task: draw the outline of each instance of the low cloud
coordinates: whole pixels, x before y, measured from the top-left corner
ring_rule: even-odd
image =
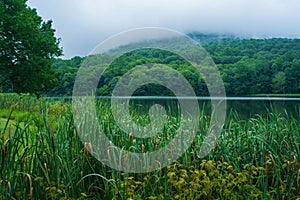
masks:
[[[183,1],[165,0],[153,0],[149,1],[133,0],[83,0],[64,1],[54,0],[48,1],[30,0],[27,5],[37,8],[38,12],[45,20],[52,19],[54,27],[57,31],[57,36],[62,39],[62,45],[64,49],[65,57],[71,57],[77,55],[83,56],[88,54],[98,43],[110,36],[117,33],[134,28],[149,27],[162,27],[174,29],[178,31],[185,32],[196,31],[208,33],[228,33],[242,36],[255,37],[300,37],[300,28],[299,24],[300,16],[299,10],[300,6],[300,1],[296,0],[187,0]]]

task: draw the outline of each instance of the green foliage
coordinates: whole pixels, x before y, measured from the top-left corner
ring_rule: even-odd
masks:
[[[202,45],[211,55],[221,72],[225,86],[228,95],[242,95],[279,93],[284,94],[284,93],[291,94],[299,93],[300,71],[300,39],[279,39],[275,38],[273,39],[225,39],[204,44]]]
[[[286,85],[286,78],[285,73],[281,71],[282,72],[277,72],[273,78],[272,80],[273,92],[276,93],[284,93]]]
[[[300,92],[300,39],[243,39],[220,37],[215,36],[211,38],[207,36],[194,34],[192,39],[199,40],[204,49],[207,50],[217,65],[222,76],[227,94],[235,96],[259,94],[269,94],[273,93],[284,94],[296,94]],[[98,80],[101,71],[106,67],[102,77],[99,81],[97,93],[100,95],[110,95],[119,79],[127,72],[131,69],[137,66],[144,66],[131,74],[130,77],[140,79],[146,76],[145,67],[151,70],[158,66],[157,64],[165,64],[181,73],[190,83],[198,96],[208,96],[207,88],[203,78],[195,69],[192,65],[178,56],[166,51],[155,49],[141,49],[126,53],[113,61],[110,66],[101,66],[102,60],[108,59],[103,56],[89,56],[86,63],[82,64],[85,58],[75,57],[69,60],[56,59],[53,63],[53,69],[60,74],[59,81],[59,85],[52,90],[45,93],[45,95],[58,96],[70,96],[72,93],[73,86],[78,69],[81,65],[90,66],[90,68],[85,70],[87,74],[86,78],[82,80],[83,84],[89,80]],[[164,87],[153,84],[149,84],[142,87],[136,91],[135,95],[174,95]],[[138,72],[144,76],[135,76]],[[168,73],[164,74],[168,77]]]
[[[36,10],[29,8],[26,4],[26,0],[1,0],[0,3],[0,65],[0,85],[5,91],[38,93],[40,91],[47,90],[57,84],[56,75],[51,66],[53,57],[61,55],[61,50],[58,46],[59,42],[54,35],[54,29],[52,29],[52,21],[43,22],[42,18],[38,16]]]
[[[99,95],[111,95],[112,92],[116,84],[122,76],[133,68],[139,66],[135,71],[131,71],[129,75],[130,79],[135,80],[135,82],[142,82],[149,79],[149,75],[151,72],[156,72],[160,69],[164,71],[156,74],[156,79],[160,80],[162,75],[163,75],[166,80],[173,81],[176,85],[174,74],[167,70],[163,70],[162,65],[166,65],[176,70],[183,75],[186,79],[190,81],[194,90],[197,95],[208,95],[206,85],[203,89],[200,81],[204,82],[199,72],[189,63],[179,56],[167,51],[162,50],[158,49],[141,49],[129,52],[122,55],[113,61],[109,67],[103,72],[103,76],[100,80],[98,85],[100,93]],[[137,90],[134,94],[135,95],[143,96],[148,95],[171,96],[175,95],[168,90],[167,91],[165,87],[153,84],[149,84],[142,87]],[[177,87],[179,88],[182,86],[178,85]],[[130,83],[125,82],[130,85]]]
[[[71,58],[73,59],[66,60],[58,59],[54,59],[52,63],[52,67],[59,76],[58,75],[58,80],[59,84],[57,86],[50,90],[46,91],[47,96],[71,96],[75,79],[78,69],[79,69],[84,58],[78,57],[79,56],[75,57]]]
[[[29,94],[20,94],[20,95],[13,93],[7,93],[3,94],[0,94],[0,109],[12,109],[15,111],[26,112],[30,112],[35,111],[33,112],[39,111],[43,108],[45,107],[46,103],[45,99],[38,99],[34,96]]]
[[[31,114],[13,122],[14,130],[9,134],[4,135],[1,129],[0,152],[0,199],[146,199],[296,199],[300,197],[300,161],[300,127],[299,120],[288,115],[281,115],[271,112],[265,117],[259,116],[246,120],[240,120],[238,115],[231,115],[219,138],[215,149],[202,159],[198,158],[198,148],[201,143],[203,135],[209,127],[210,117],[201,115],[199,121],[200,125],[193,143],[184,155],[172,164],[162,169],[146,174],[131,174],[119,172],[104,165],[91,156],[88,150],[92,151],[94,147],[89,143],[82,143],[74,126],[70,103],[60,101],[54,102],[50,101],[43,107],[31,111]],[[97,102],[96,106],[101,112],[101,120],[106,134],[121,148],[137,152],[150,151],[160,148],[173,137],[168,132],[174,131],[177,122],[176,117],[167,118],[166,128],[158,137],[151,140],[140,140],[131,135],[123,134],[112,119],[108,104],[104,102]],[[141,118],[136,111],[132,111],[137,122]],[[10,107],[1,107],[8,110]]]
[[[142,182],[134,180],[134,177],[126,178],[123,184],[126,184],[126,189],[124,192],[132,199],[209,199],[263,199],[263,192],[256,188],[254,184],[259,177],[264,173],[264,167],[257,168],[251,164],[245,165],[242,172],[237,172],[235,168],[230,163],[210,160],[203,160],[188,168],[184,165],[177,162],[167,167],[164,178],[162,176],[157,180],[166,184],[155,188],[154,189],[158,191],[147,191],[148,190],[141,191],[141,187],[146,187],[153,178],[147,175]],[[155,192],[159,194],[154,196],[152,192]],[[164,192],[168,190],[168,194]]]

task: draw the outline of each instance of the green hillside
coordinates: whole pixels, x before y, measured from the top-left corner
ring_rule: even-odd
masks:
[[[300,94],[300,39],[273,38],[271,39],[240,39],[232,36],[220,35],[208,35],[197,33],[188,34],[195,40],[201,43],[205,50],[210,54],[220,71],[225,85],[227,95],[234,96],[256,95],[263,94]],[[98,85],[98,95],[110,95],[115,85],[121,76],[129,70],[138,65],[148,64],[148,68],[156,67],[158,66],[152,63],[165,64],[180,72],[190,83],[195,91],[196,95],[203,96],[208,95],[206,86],[200,74],[188,63],[178,56],[166,51],[151,49],[143,49],[128,53],[117,59],[108,67]],[[47,91],[43,95],[52,96],[68,96],[72,95],[73,84],[78,70],[82,62],[86,58],[77,57],[68,60],[58,59],[54,60],[52,67],[58,73],[59,84],[53,89]],[[151,84],[137,90],[135,95],[172,95],[164,87]]]

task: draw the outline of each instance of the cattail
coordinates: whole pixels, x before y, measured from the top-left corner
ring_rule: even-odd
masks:
[[[129,137],[131,137],[132,144],[134,144],[134,134],[131,132],[129,135]]]
[[[88,154],[88,143],[86,142],[85,141],[84,145],[83,149],[84,147],[84,152],[87,156]]]
[[[158,139],[159,138],[155,137],[155,150],[158,150]]]
[[[89,152],[93,153],[94,152],[93,149],[92,144],[88,142],[85,142],[83,146],[85,154],[87,155]]]
[[[162,167],[161,163],[157,160],[155,161],[158,163],[160,171],[160,176],[164,175],[163,174]]]
[[[44,163],[44,167],[46,172],[48,173],[48,170],[47,165],[48,164]]]
[[[142,153],[145,153],[145,148],[143,143],[142,146]]]
[[[8,189],[11,194],[11,184],[9,180],[8,182]]]
[[[30,186],[30,195],[29,193],[30,199],[32,199],[33,193],[32,181],[31,176],[27,173],[26,175],[28,178]]]

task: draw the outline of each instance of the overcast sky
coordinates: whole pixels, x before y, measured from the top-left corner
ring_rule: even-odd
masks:
[[[74,0],[29,0],[28,5],[33,8],[37,8],[38,13],[45,20],[53,20],[53,25],[56,30],[56,35],[62,40],[61,45],[63,48],[66,59],[78,55],[83,56],[88,55],[93,48],[108,37],[118,33],[124,31],[134,28],[151,27],[158,27],[169,28],[185,33],[193,31],[197,31],[207,33],[226,33],[250,37],[300,37],[300,0]]]

